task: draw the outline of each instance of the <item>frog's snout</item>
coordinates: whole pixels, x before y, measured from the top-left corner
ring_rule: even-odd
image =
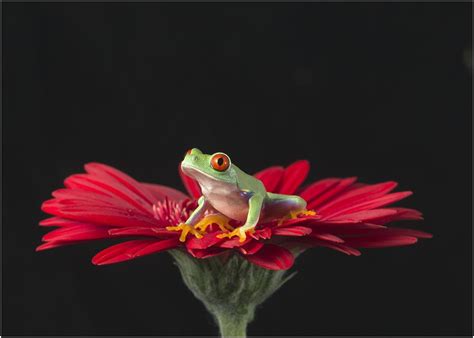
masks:
[[[186,171],[186,169],[190,168],[191,167],[197,167],[198,165],[199,160],[199,156],[193,153],[188,153],[185,157],[183,161],[181,163],[181,168]]]
[[[192,148],[189,152],[190,155],[194,155],[195,158],[197,154],[198,155],[204,154],[197,148]]]
[[[192,154],[188,156],[188,161],[195,164],[195,162],[196,164],[198,160],[198,156],[196,154]]]
[[[202,153],[199,149],[195,148],[192,148],[187,151],[185,155],[185,160],[186,162],[195,164],[198,162],[199,156],[200,155],[202,155]]]

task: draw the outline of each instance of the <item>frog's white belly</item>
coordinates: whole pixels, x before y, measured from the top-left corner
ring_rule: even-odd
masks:
[[[226,191],[218,189],[212,189],[212,191],[207,191],[203,189],[203,194],[208,202],[211,204],[214,209],[226,216],[232,219],[244,222],[246,221],[248,212],[248,203],[249,195],[236,189],[231,191],[226,190]]]

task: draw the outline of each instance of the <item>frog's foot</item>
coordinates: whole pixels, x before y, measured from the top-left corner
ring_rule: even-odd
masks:
[[[292,219],[296,218],[300,215],[308,216],[312,216],[316,215],[316,212],[312,210],[308,210],[304,209],[303,210],[293,211],[292,210],[289,214],[290,219]]]
[[[189,232],[197,238],[202,238],[203,236],[201,233],[192,226],[185,223],[182,223],[177,226],[169,226],[165,228],[169,231],[182,231],[180,237],[179,236],[179,241],[184,242],[186,241],[187,236]]]
[[[284,221],[290,219],[294,219],[298,218],[299,215],[310,216],[315,216],[316,214],[316,212],[312,210],[311,210],[301,209],[303,210],[290,211],[289,214],[279,220],[278,225],[284,224],[283,223]]]
[[[230,218],[220,214],[214,214],[206,217],[205,217],[197,223],[194,227],[194,228],[203,232],[205,232],[208,226],[212,224],[217,224],[222,231],[227,231],[234,230],[234,229],[229,223]]]
[[[244,227],[239,227],[234,230],[230,232],[227,232],[217,235],[217,238],[229,238],[229,239],[236,236],[239,237],[239,242],[244,242],[246,239],[246,231],[250,232],[248,233],[253,233],[254,231],[254,229],[253,228],[249,229],[244,229]]]

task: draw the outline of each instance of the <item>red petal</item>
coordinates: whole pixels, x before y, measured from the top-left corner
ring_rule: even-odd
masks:
[[[422,213],[417,210],[413,209],[403,208],[390,208],[397,211],[398,212],[397,219],[398,220],[423,220]]]
[[[116,169],[111,167],[104,164],[96,163],[87,163],[84,167],[87,172],[93,175],[96,175],[108,180],[113,186],[119,190],[123,191],[126,195],[135,197],[134,200],[145,206],[151,205],[156,201],[152,194],[145,189],[142,188],[140,183],[124,173]]]
[[[341,179],[337,184],[328,189],[323,193],[309,202],[307,208],[310,209],[315,209],[319,212],[321,212],[321,206],[328,202],[332,199],[336,197],[341,194],[355,182],[357,178],[355,177],[351,177],[349,178]]]
[[[67,226],[73,226],[77,225],[88,224],[87,223],[76,221],[71,220],[58,217],[50,217],[50,218],[40,221],[39,225],[42,226],[58,226],[62,227]]]
[[[197,199],[202,195],[200,187],[197,181],[196,181],[182,172],[181,164],[180,162],[179,169],[179,173],[182,181],[184,185],[190,196],[194,198],[195,199]]]
[[[386,195],[377,198],[352,205],[346,206],[346,208],[336,211],[328,215],[324,215],[324,219],[329,219],[340,215],[345,214],[353,213],[358,211],[374,209],[396,202],[409,196],[413,193],[408,191],[393,193]]]
[[[129,228],[113,228],[108,231],[111,236],[145,236],[162,238],[163,237],[177,237],[179,234],[179,232],[169,231],[163,228],[139,227],[131,227]]]
[[[213,232],[214,233],[206,233],[202,238],[190,237],[189,238],[186,242],[186,247],[189,249],[205,249],[210,247],[220,242],[224,241],[224,239],[217,238],[217,233]]]
[[[341,179],[335,178],[328,178],[313,183],[304,189],[299,195],[308,202],[315,198],[319,196],[330,188],[337,184],[340,180]]]
[[[307,241],[312,244],[312,245],[325,247],[344,253],[348,255],[360,256],[361,252],[354,248],[350,246],[344,244],[336,243],[331,243],[329,242],[316,239],[311,239],[311,241]]]
[[[390,227],[392,228],[387,228],[390,233],[392,234],[410,236],[420,238],[432,238],[433,236],[432,234],[417,230],[400,228]]]
[[[101,251],[94,256],[92,260],[92,264],[99,265],[108,264],[123,261],[133,259],[133,254],[141,249],[146,246],[157,241],[153,239],[147,239],[145,240],[134,240],[121,243],[111,246]]]
[[[157,242],[154,243],[144,247],[134,254],[134,257],[140,257],[151,254],[163,251],[177,247],[180,243],[178,239],[179,238],[170,238],[172,239],[167,239]]]
[[[390,216],[394,216],[398,214],[397,210],[391,209],[374,209],[372,210],[365,210],[349,214],[345,214],[340,216],[331,218],[331,220],[335,221],[339,220],[352,221],[357,221],[374,222],[379,219],[384,219]]]
[[[218,246],[224,248],[230,248],[239,247],[243,246],[253,240],[253,238],[250,234],[243,242],[240,242],[240,240],[238,237],[234,237],[230,239],[227,239],[220,243],[219,244]]]
[[[339,237],[336,236],[328,233],[313,233],[309,235],[311,236],[310,237],[318,239],[325,241],[336,243],[342,243],[345,241]]]
[[[381,236],[373,235],[375,236],[366,236],[358,238],[350,238],[346,239],[346,244],[356,247],[361,248],[379,248],[388,247],[409,245],[413,244],[417,242],[417,237],[395,235]]]
[[[111,228],[109,227],[82,224],[81,225],[64,227],[59,228],[50,232],[43,236],[43,241],[69,241],[88,240],[101,239],[110,237],[108,230]]]
[[[101,205],[87,204],[84,203],[71,205],[67,200],[60,200],[54,199],[43,202],[42,209],[45,212],[53,215],[78,221],[107,225],[122,226],[160,226],[159,222],[154,218],[140,212],[135,209],[129,208],[129,209],[118,207],[105,207]]]
[[[387,229],[385,226],[375,224],[358,222],[354,223],[332,223],[329,222],[325,223],[318,223],[306,224],[315,230],[312,231],[319,232],[326,232],[339,235],[339,236],[343,235],[354,234],[359,234],[374,230]]]
[[[35,251],[41,251],[58,247],[75,244],[79,243],[83,243],[85,241],[81,241],[80,240],[76,241],[52,241],[44,243],[37,247]]]
[[[331,221],[360,222],[367,222],[379,224],[385,224],[389,222],[403,220],[418,220],[422,219],[421,213],[416,210],[411,209],[395,208],[389,208],[385,209],[381,209],[365,210],[357,212],[350,214],[342,215],[331,219]]]
[[[133,259],[142,256],[176,247],[179,244],[178,239],[176,238],[159,241],[151,239],[141,240],[134,240],[121,243],[110,247],[100,252],[93,257],[92,263],[96,265],[102,265],[116,263]]]
[[[105,204],[101,202],[93,200],[84,200],[61,198],[56,198],[44,202],[42,206],[43,210],[50,213],[59,212],[65,210],[78,210],[97,209],[101,209],[110,211],[113,213],[118,210],[119,211],[130,210],[129,213],[144,214],[135,208],[124,206],[119,203],[115,205]],[[151,217],[147,214],[145,214],[146,219]]]
[[[88,174],[75,174],[68,177],[64,180],[65,187],[71,190],[77,190],[86,191],[98,194],[109,197],[116,197],[113,193],[109,191],[105,188],[101,186],[96,184],[94,177]]]
[[[112,193],[116,197],[125,201],[136,208],[146,213],[152,214],[151,208],[152,204],[156,201],[152,194],[141,186],[141,184],[122,172],[106,165],[97,163],[89,163],[84,166],[86,171],[90,174],[87,178],[96,185],[101,187]]]
[[[241,253],[245,255],[252,255],[258,252],[264,245],[262,242],[254,240],[255,241],[251,241],[245,245],[242,246],[238,248]]]
[[[160,201],[165,199],[166,198],[177,201],[183,200],[188,198],[188,196],[180,191],[169,187],[157,184],[147,183],[141,183],[142,187],[143,187],[149,191],[153,195],[155,199]]]
[[[292,226],[290,227],[278,227],[274,229],[273,230],[273,235],[288,236],[305,236],[311,233],[312,229],[307,227],[301,226]]]
[[[332,213],[342,208],[352,205],[375,199],[388,193],[394,189],[397,185],[397,183],[392,181],[371,185],[364,186],[350,191],[342,195],[328,203],[318,209],[319,212],[327,214]]]
[[[109,196],[90,191],[74,189],[60,189],[53,191],[52,196],[59,200],[66,200],[70,201],[70,204],[89,203],[93,202],[93,203],[98,205],[113,206],[122,206],[126,208],[131,206],[130,204],[116,198],[112,196]]]
[[[68,191],[86,191],[93,194],[111,198],[115,201],[114,205],[126,208],[133,208],[144,214],[152,215],[151,204],[142,199],[134,193],[119,185],[109,177],[88,175],[86,174],[77,174],[69,177],[65,180],[65,185],[69,188]]]
[[[280,226],[283,227],[295,226],[297,224],[303,224],[310,223],[318,221],[321,217],[318,215],[314,216],[303,216],[291,219],[285,220],[283,222]]]
[[[279,166],[273,166],[275,167],[270,167],[259,172],[253,175],[258,179],[261,180],[264,185],[267,192],[275,192],[283,176],[284,172],[285,171],[283,167]]]
[[[272,232],[270,228],[266,228],[262,229],[258,229],[253,233],[249,236],[257,240],[260,239],[270,239],[272,235]]]
[[[243,257],[252,263],[261,267],[271,270],[285,270],[290,269],[294,262],[294,258],[291,252],[288,250],[279,246],[270,244],[266,244],[256,253],[252,255],[244,255]]]
[[[278,189],[278,193],[282,194],[286,194],[290,195],[294,193],[306,178],[308,174],[310,167],[308,160],[300,160],[293,163],[286,168],[284,172],[283,177]]]
[[[340,236],[343,236],[347,241],[351,241],[354,239],[375,238],[377,235],[379,239],[380,238],[392,237],[403,236],[422,238],[432,238],[432,234],[417,230],[408,229],[392,227],[388,228],[386,227],[376,229],[367,229],[364,231],[355,232],[357,231],[349,231],[341,232]]]

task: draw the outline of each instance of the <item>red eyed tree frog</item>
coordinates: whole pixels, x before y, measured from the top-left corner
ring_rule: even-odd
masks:
[[[262,182],[253,176],[247,174],[238,168],[225,153],[219,152],[211,155],[202,153],[199,149],[193,148],[187,152],[181,164],[182,172],[197,181],[203,194],[198,201],[198,206],[184,223],[166,229],[173,231],[182,231],[180,240],[185,242],[186,236],[189,232],[199,238],[210,224],[216,223],[224,233],[216,235],[220,238],[239,236],[241,242],[245,241],[247,232],[252,232],[259,221],[263,221],[287,217],[295,217],[300,213],[313,213],[305,210],[307,202],[299,196],[278,194],[267,192]],[[245,223],[234,229],[229,223],[230,218]]]

